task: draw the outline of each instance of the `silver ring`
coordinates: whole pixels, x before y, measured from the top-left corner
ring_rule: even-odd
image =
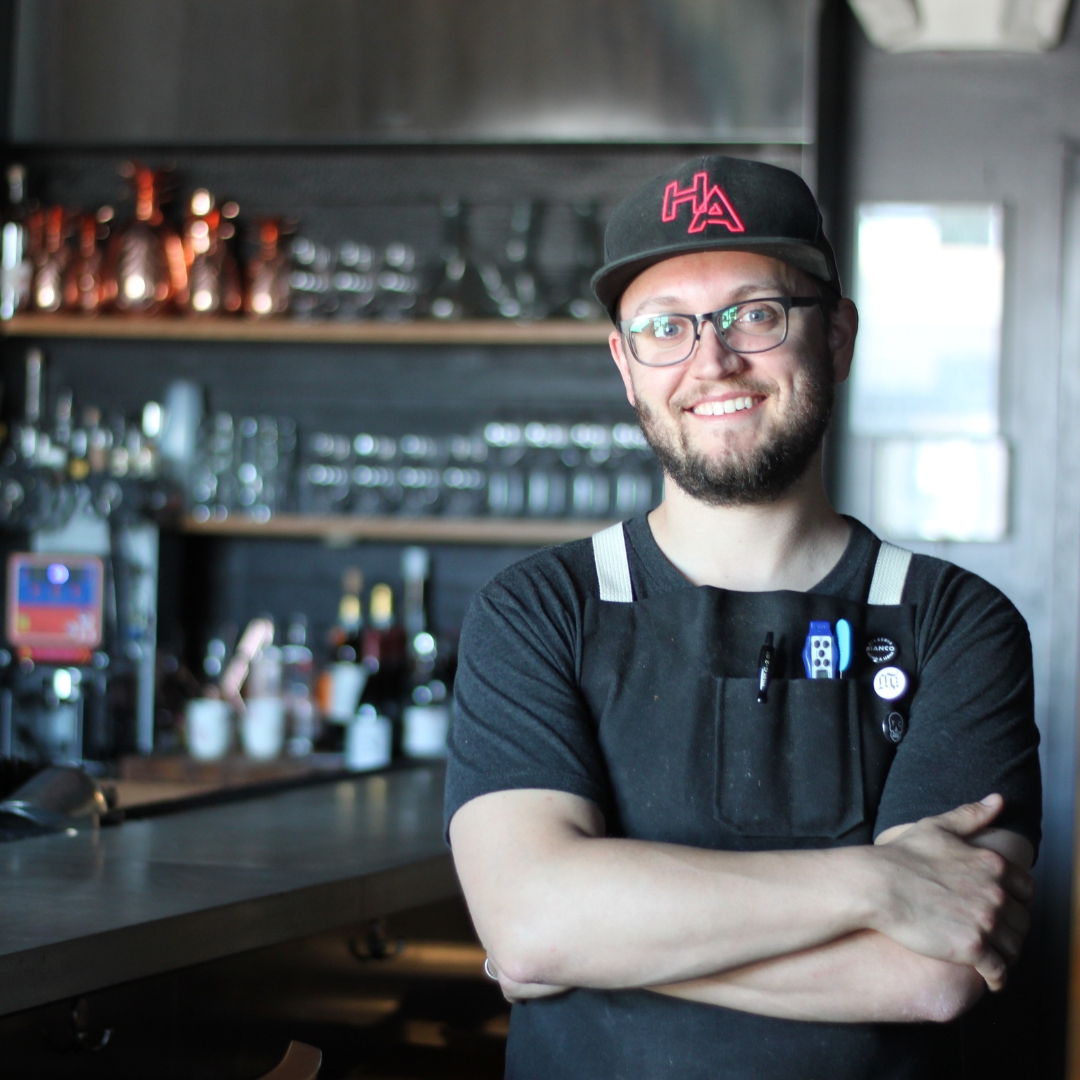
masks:
[[[484,971],[487,976],[494,981],[499,981],[499,977],[496,971],[492,970],[490,958],[486,956],[484,963]]]

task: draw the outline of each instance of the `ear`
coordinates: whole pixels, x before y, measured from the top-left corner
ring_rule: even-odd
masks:
[[[828,342],[832,361],[835,383],[843,383],[849,377],[859,320],[858,313],[853,302],[847,298],[842,298],[831,318],[828,337]]]
[[[636,397],[632,380],[629,360],[624,351],[624,342],[622,336],[617,330],[613,330],[609,336],[609,346],[613,360],[618,368],[623,382],[627,398],[631,406],[636,407]]]

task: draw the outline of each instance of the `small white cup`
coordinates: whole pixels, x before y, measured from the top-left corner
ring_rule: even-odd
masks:
[[[446,746],[450,720],[449,708],[445,705],[414,705],[406,708],[403,713],[403,751],[408,757],[423,758],[440,758],[446,756]]]
[[[277,697],[257,697],[246,700],[246,712],[241,721],[241,737],[245,755],[257,760],[270,760],[280,755],[284,745],[286,712],[284,699]]]
[[[188,750],[192,757],[202,760],[217,760],[225,756],[228,751],[231,739],[230,707],[224,700],[199,697],[188,702],[186,710],[186,739]]]
[[[350,723],[357,714],[358,705],[368,677],[368,670],[363,665],[347,662],[338,662],[330,665],[330,688],[328,718],[339,723]]]
[[[358,771],[380,768],[390,764],[392,753],[392,725],[389,719],[378,715],[372,705],[362,705],[357,716],[346,728],[344,761],[347,769]]]

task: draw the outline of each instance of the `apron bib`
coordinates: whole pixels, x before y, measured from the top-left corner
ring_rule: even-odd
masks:
[[[906,730],[906,706],[914,690],[914,608],[899,603],[911,554],[883,543],[867,603],[799,592],[744,593],[699,586],[634,601],[622,525],[593,537],[601,597],[586,600],[581,684],[593,716],[611,784],[609,834],[717,849],[818,847],[872,842],[877,808],[896,746]],[[835,628],[841,619],[851,627],[851,662],[841,678],[807,678],[803,660],[812,621]],[[875,680],[884,667],[901,669],[907,680],[906,692],[892,701],[875,691]],[[774,652],[766,701],[758,702],[760,651],[770,633]]]
[[[727,850],[775,850],[872,843],[877,809],[895,749],[906,729],[907,706],[915,688],[914,607],[900,603],[911,554],[883,543],[866,602],[796,592],[742,593],[699,586],[642,600],[634,600],[623,528],[619,524],[593,537],[600,596],[585,604],[581,688],[592,714],[609,779],[607,835]],[[670,999],[647,991],[578,991],[513,1007],[506,1075],[513,1080],[657,1080],[743,1080],[926,1078],[926,1033],[911,1026],[800,1023]],[[841,618],[851,627],[850,663],[841,678],[807,678],[804,657],[812,621],[834,629]],[[771,633],[773,654],[766,700],[759,702],[760,651]],[[875,681],[889,666],[901,672],[880,686],[891,699],[875,691]],[[894,686],[907,674],[907,688],[897,697]]]

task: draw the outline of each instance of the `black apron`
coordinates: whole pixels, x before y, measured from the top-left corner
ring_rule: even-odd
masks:
[[[876,812],[897,742],[903,737],[916,668],[913,607],[899,603],[911,554],[883,543],[867,603],[797,592],[744,593],[699,586],[634,602],[622,526],[594,536],[600,596],[585,605],[581,689],[589,706],[609,777],[607,835],[724,850],[786,850],[872,843]],[[679,1000],[644,990],[574,992],[513,1007],[505,1075],[512,1080],[729,1080],[876,1080],[928,1076],[931,1032],[927,1025],[831,1024],[781,1020]],[[803,658],[810,622],[847,620],[853,630],[850,666],[840,678],[807,678]],[[909,677],[907,692],[892,702],[876,694],[872,683],[883,667],[898,667]],[[765,702],[759,702],[759,654],[768,633],[773,634],[774,654]]]

